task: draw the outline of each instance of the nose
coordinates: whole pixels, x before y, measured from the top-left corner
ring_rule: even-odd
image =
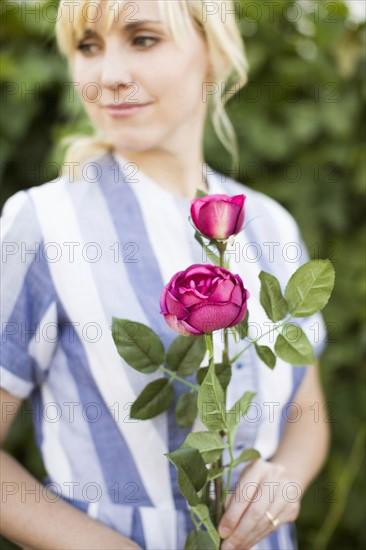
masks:
[[[133,81],[132,75],[129,69],[129,62],[128,57],[124,52],[119,41],[110,41],[106,44],[103,58],[103,62],[101,78],[101,83],[102,87],[116,89],[120,87],[126,88],[130,86]]]

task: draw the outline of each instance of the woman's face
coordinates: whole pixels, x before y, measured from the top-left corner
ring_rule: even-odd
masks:
[[[158,148],[172,150],[184,147],[194,135],[201,135],[206,109],[202,96],[202,84],[207,81],[209,63],[205,41],[197,32],[180,47],[175,43],[160,17],[157,0],[142,0],[127,3],[126,8],[117,10],[117,3],[101,2],[102,12],[113,8],[115,14],[112,27],[108,34],[104,34],[102,20],[97,21],[93,29],[87,29],[78,44],[72,64],[74,80],[86,111],[94,125],[105,133],[119,151],[141,152]]]

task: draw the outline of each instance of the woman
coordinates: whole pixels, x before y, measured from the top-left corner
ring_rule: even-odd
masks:
[[[263,269],[277,276],[283,285],[306,257],[295,222],[281,206],[264,196],[216,174],[204,163],[202,146],[205,118],[210,115],[221,142],[235,154],[232,129],[223,109],[221,95],[213,92],[227,82],[246,83],[246,64],[230,1],[205,2],[188,0],[119,2],[79,0],[73,3],[65,0],[60,3],[56,39],[69,62],[70,70],[85,109],[96,129],[96,138],[77,142],[69,149],[62,179],[14,195],[4,207],[5,240],[3,364],[1,382],[5,414],[2,420],[4,438],[21,400],[31,395],[37,439],[48,475],[46,490],[10,456],[2,451],[1,481],[9,483],[2,524],[3,534],[23,547],[77,549],[117,548],[180,549],[191,526],[189,513],[178,488],[176,473],[163,454],[181,445],[189,430],[176,428],[173,409],[150,421],[136,422],[127,417],[130,405],[148,380],[122,363],[115,349],[110,330],[112,315],[151,324],[168,346],[175,336],[165,325],[158,306],[161,289],[176,271],[204,260],[187,219],[190,202],[198,186],[209,193],[247,194],[246,227],[231,250],[232,270],[241,274],[251,294],[250,312],[254,331],[264,329],[266,320],[259,304],[258,273]],[[292,523],[299,513],[301,496],[324,462],[329,436],[322,415],[323,399],[316,368],[291,367],[280,361],[272,372],[250,352],[235,364],[227,398],[229,407],[246,389],[256,391],[255,406],[238,430],[235,452],[239,454],[244,447],[256,447],[263,457],[244,468],[236,467],[232,490],[219,528],[223,550],[250,548],[288,550],[296,546]],[[311,338],[318,317],[299,322]],[[17,487],[36,488],[36,496],[24,499]],[[315,403],[321,417],[313,416]]]

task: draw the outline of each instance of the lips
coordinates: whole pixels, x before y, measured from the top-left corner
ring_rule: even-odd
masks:
[[[130,103],[124,102],[126,103],[115,103],[104,106],[105,110],[110,116],[115,118],[131,116],[138,113],[142,111],[152,103]]]
[[[126,109],[126,110],[131,109],[138,107],[143,107],[149,105],[149,103],[141,103],[138,102],[134,103],[128,103],[110,104],[105,106],[105,108],[109,109],[113,109],[117,110]]]

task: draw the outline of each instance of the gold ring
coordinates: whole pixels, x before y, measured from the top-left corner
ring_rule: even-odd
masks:
[[[274,518],[270,511],[267,511],[265,514],[269,521],[272,523],[273,527],[277,527],[280,522],[281,521],[277,518]]]

